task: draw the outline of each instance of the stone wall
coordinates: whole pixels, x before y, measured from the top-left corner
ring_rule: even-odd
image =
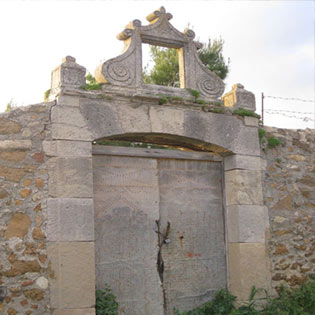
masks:
[[[19,314],[50,314],[49,307],[48,279],[49,269],[46,248],[46,236],[45,232],[47,216],[46,209],[46,202],[48,190],[47,185],[48,175],[45,163],[46,158],[43,153],[42,142],[49,134],[48,126],[49,114],[53,102],[18,108],[8,113],[0,114],[0,244],[0,279],[1,295],[6,297],[0,304],[0,313],[12,315]]]
[[[272,265],[272,288],[277,289],[282,283],[291,287],[299,285],[308,280],[315,279],[315,168],[315,129],[291,130],[271,128],[267,128],[267,137],[273,136],[279,138],[282,144],[273,149],[266,149],[263,155],[266,160],[266,168],[263,173],[264,187],[264,201],[269,210],[270,226],[271,233],[270,237],[269,248]]]

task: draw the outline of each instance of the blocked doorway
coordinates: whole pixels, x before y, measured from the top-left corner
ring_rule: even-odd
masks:
[[[173,314],[174,309],[187,310],[210,300],[219,289],[226,288],[226,268],[222,187],[221,158],[211,153],[192,152],[172,150],[130,148],[102,146],[94,146],[93,157],[94,205],[95,210],[96,286],[101,289],[108,285],[118,299],[120,314],[154,315]]]

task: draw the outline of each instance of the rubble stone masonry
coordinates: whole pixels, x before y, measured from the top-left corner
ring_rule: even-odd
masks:
[[[315,158],[315,129],[297,130],[267,128],[267,137],[275,137],[281,140],[282,144],[272,149],[266,149],[262,156],[266,159],[266,168],[263,173],[264,189],[264,201],[269,210],[270,226],[270,235],[269,248],[272,266],[272,286],[275,290],[282,284],[292,287],[297,286],[308,280],[315,280]]]
[[[1,293],[4,298],[0,305],[0,313],[12,315],[19,314],[50,314],[48,286],[49,268],[46,249],[46,222],[47,218],[46,205],[48,190],[47,186],[48,176],[45,156],[43,152],[42,143],[49,133],[48,126],[50,109],[54,102],[41,104],[25,107],[21,107],[10,112],[0,115],[0,245],[0,281]]]

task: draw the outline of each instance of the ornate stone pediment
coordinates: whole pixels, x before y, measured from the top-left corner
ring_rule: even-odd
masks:
[[[217,99],[224,93],[224,83],[216,74],[208,69],[200,60],[197,53],[197,47],[200,48],[198,43],[194,41],[195,33],[191,30],[179,31],[170,24],[171,14],[166,12],[163,6],[160,9],[148,15],[147,18],[149,25],[142,26],[141,21],[134,20],[128,24],[122,32],[117,35],[118,39],[124,41],[124,48],[122,54],[101,64],[97,69],[95,73],[96,80],[100,83],[106,83],[118,86],[144,87],[145,85],[142,80],[142,43],[178,49],[179,55],[180,87],[199,90],[204,97],[213,100]]]

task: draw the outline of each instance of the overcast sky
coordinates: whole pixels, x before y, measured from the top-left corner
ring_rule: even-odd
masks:
[[[242,83],[246,89],[255,93],[258,113],[260,113],[261,92],[268,96],[314,100],[314,26],[315,10],[314,1],[209,1],[97,1],[27,1],[0,1],[0,36],[1,40],[0,67],[0,111],[4,111],[7,103],[12,99],[17,105],[27,105],[42,102],[44,91],[50,88],[50,71],[61,63],[61,59],[67,55],[74,56],[79,64],[85,66],[92,74],[101,61],[117,56],[121,52],[123,43],[116,39],[116,34],[123,30],[125,25],[133,19],[139,19],[146,25],[145,17],[162,5],[173,15],[172,24],[182,32],[189,22],[198,38],[205,42],[209,37],[216,38],[222,37],[225,42],[223,53],[227,61],[230,57],[230,73],[225,81],[227,93],[235,83]],[[265,121],[267,125],[289,128],[315,128],[315,114],[299,114],[294,111],[310,113],[315,112],[314,103],[279,99],[265,98],[265,109],[280,110],[282,115],[265,113]],[[297,118],[309,117],[305,120]]]

